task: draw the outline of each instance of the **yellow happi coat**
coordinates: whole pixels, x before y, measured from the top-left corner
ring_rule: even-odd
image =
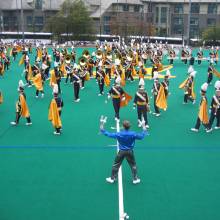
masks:
[[[38,73],[34,76],[33,81],[33,82],[37,90],[42,91],[43,91],[43,87],[41,74],[39,73]]]
[[[25,118],[30,117],[29,109],[28,108],[25,98],[23,94],[20,94],[19,97],[20,106],[21,110],[20,111],[20,115]]]
[[[58,109],[57,104],[54,98],[51,102],[49,108],[48,120],[51,121],[51,122],[55,128],[59,128],[62,127],[61,119],[60,118]]]
[[[158,93],[156,100],[156,105],[158,108],[166,110],[167,108],[167,99],[166,99],[164,86],[161,84]]]
[[[206,97],[202,97],[202,100],[200,104],[198,116],[201,121],[203,124],[207,124],[209,123],[208,112],[208,105]]]

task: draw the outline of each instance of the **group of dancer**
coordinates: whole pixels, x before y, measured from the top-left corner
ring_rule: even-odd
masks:
[[[44,87],[48,81],[53,93],[53,97],[50,104],[48,118],[52,123],[55,129],[54,134],[59,136],[62,130],[61,115],[63,105],[62,94],[62,82],[72,84],[74,93],[73,98],[74,103],[80,102],[80,91],[86,87],[86,82],[92,78],[98,83],[98,96],[104,96],[105,87],[110,87],[107,93],[107,97],[112,99],[113,106],[115,114],[115,120],[120,120],[120,108],[126,106],[132,98],[125,90],[126,83],[138,80],[138,87],[133,100],[133,107],[137,109],[138,127],[144,126],[149,129],[148,113],[151,113],[150,104],[150,97],[153,96],[154,108],[152,114],[158,117],[161,115],[161,109],[167,110],[167,100],[169,96],[169,80],[172,78],[171,71],[176,59],[180,58],[184,64],[190,63],[187,79],[180,86],[184,91],[184,105],[190,101],[195,104],[194,80],[196,72],[193,67],[196,59],[200,66],[205,59],[210,63],[207,71],[208,75],[206,83],[202,85],[201,93],[202,99],[196,125],[191,131],[198,131],[201,122],[205,125],[207,133],[212,131],[212,125],[215,118],[217,119],[216,129],[220,129],[220,91],[219,80],[215,84],[216,92],[212,99],[210,110],[211,110],[210,117],[208,120],[208,102],[205,96],[207,88],[211,85],[214,76],[220,77],[220,75],[214,67],[214,63],[218,64],[218,48],[211,48],[208,58],[203,55],[202,47],[197,53],[197,57],[194,58],[192,52],[187,46],[180,49],[176,48],[171,45],[159,43],[145,43],[141,44],[134,40],[128,44],[115,42],[111,43],[107,42],[97,42],[96,49],[92,54],[86,48],[78,59],[74,45],[70,49],[56,45],[52,49],[52,55],[45,45],[37,45],[36,49],[32,49],[32,44],[24,44],[0,45],[0,72],[3,77],[5,73],[10,67],[10,62],[15,62],[19,53],[22,54],[18,64],[24,66],[24,76],[26,83],[20,80],[18,88],[19,96],[16,106],[16,115],[15,120],[10,124],[17,125],[21,116],[27,119],[27,125],[31,125],[32,123],[27,103],[26,96],[24,91],[26,87],[35,87],[35,98],[44,97]],[[146,79],[153,79],[152,94],[149,96],[145,88]],[[164,66],[163,61],[166,55],[170,65]],[[3,103],[3,95],[0,91],[0,103]],[[31,62],[31,56],[35,56],[34,63]]]

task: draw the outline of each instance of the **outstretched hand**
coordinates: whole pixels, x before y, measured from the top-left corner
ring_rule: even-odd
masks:
[[[100,130],[103,130],[104,128],[104,126],[107,121],[107,117],[102,115],[100,119]]]

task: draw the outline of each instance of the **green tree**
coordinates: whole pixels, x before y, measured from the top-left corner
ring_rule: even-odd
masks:
[[[203,31],[202,36],[202,40],[205,41],[211,41],[216,42],[216,40],[220,40],[220,27],[219,27],[213,26],[215,27],[211,27]]]
[[[87,8],[82,0],[65,0],[61,6],[60,11],[54,16],[49,19],[48,24],[46,27],[47,31],[51,32],[60,39],[61,34],[65,33],[67,36],[66,35],[67,40],[75,40],[84,38],[94,33],[93,28],[93,22],[89,15],[89,12]]]

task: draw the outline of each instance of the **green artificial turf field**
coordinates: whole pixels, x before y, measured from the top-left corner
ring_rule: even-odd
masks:
[[[3,93],[4,102],[0,107],[0,215],[0,220],[67,220],[74,219],[85,220],[89,219],[100,220],[113,220],[118,219],[118,199],[117,184],[110,185],[105,182],[105,177],[110,176],[111,166],[116,150],[114,146],[116,142],[99,134],[99,119],[102,114],[108,116],[107,129],[113,131],[110,127],[115,126],[114,113],[111,101],[105,104],[106,96],[98,97],[98,86],[93,78],[86,83],[85,89],[80,92],[80,103],[73,103],[73,85],[61,83],[64,106],[62,113],[63,135],[54,137],[52,125],[48,120],[48,107],[53,94],[47,82],[44,99],[35,99],[35,87],[25,89],[25,91],[33,125],[29,127],[25,126],[26,121],[22,119],[17,127],[10,126],[10,121],[14,121],[15,113],[15,104],[18,95],[17,88],[19,79],[25,79],[22,75],[23,67],[18,66],[19,56],[16,63],[12,63],[10,69],[0,81],[0,89]],[[206,134],[202,125],[199,133],[193,133],[189,130],[196,122],[200,98],[199,91],[201,84],[206,82],[208,63],[204,61],[200,67],[196,63],[194,68],[197,72],[195,82],[197,98],[195,104],[182,105],[183,99],[183,90],[178,89],[179,84],[186,78],[188,66],[183,64],[179,61],[175,61],[171,73],[177,77],[170,80],[170,93],[167,112],[162,111],[160,118],[149,114],[150,135],[142,141],[136,143],[135,152],[141,184],[136,186],[132,185],[129,167],[124,162],[123,171],[124,203],[126,211],[132,220],[171,220],[189,220],[193,219],[206,220],[214,220],[220,218],[218,197],[220,197],[220,146],[219,141],[220,131],[215,129],[212,133]],[[126,107],[120,110],[121,120],[128,119],[132,122],[132,129],[138,131],[136,110],[132,110],[132,102]],[[134,97],[138,84],[138,79],[134,83],[128,82],[124,90]],[[207,96],[210,103],[214,90],[213,85],[208,88]],[[152,85],[152,80],[144,80],[149,96]],[[77,49],[77,53],[81,55],[82,49]],[[151,98],[151,108],[153,111],[153,102]],[[105,87],[105,94],[109,90]],[[215,67],[220,70],[219,64]],[[34,60],[34,55],[30,58]]]

